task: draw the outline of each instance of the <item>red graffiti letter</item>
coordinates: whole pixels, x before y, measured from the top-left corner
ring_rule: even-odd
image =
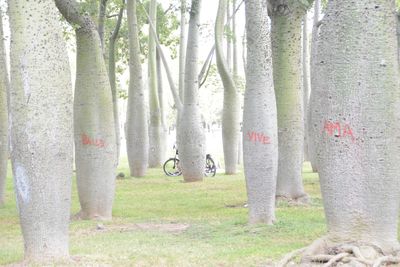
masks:
[[[267,136],[263,136],[263,142],[261,143],[266,144],[270,144],[270,137]]]
[[[345,124],[343,132],[343,136],[346,137],[344,136],[349,136],[353,139],[351,140],[354,140],[354,135],[353,135],[351,127],[347,124]]]
[[[82,144],[85,145],[90,145],[92,143],[90,139],[86,134],[82,134],[81,136]]]

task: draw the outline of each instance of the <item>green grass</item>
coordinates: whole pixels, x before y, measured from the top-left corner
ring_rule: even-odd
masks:
[[[72,221],[70,228],[70,252],[77,265],[148,266],[259,266],[278,259],[288,252],[306,245],[326,232],[317,174],[310,173],[309,166],[305,166],[304,173],[305,188],[311,197],[311,205],[294,207],[281,202],[277,209],[277,222],[274,226],[260,225],[248,226],[247,221],[247,209],[242,206],[246,201],[245,183],[243,173],[233,176],[220,174],[201,183],[182,183],[182,178],[166,177],[160,169],[150,169],[146,178],[117,180],[117,188],[113,212],[113,221],[104,223],[104,230],[96,230],[98,222],[92,221]],[[18,220],[11,175],[7,181],[7,204],[0,208],[0,264],[7,264],[21,261],[23,257],[23,242]],[[168,231],[155,227],[155,224],[162,224],[189,226],[185,231]],[[72,213],[78,212],[79,206],[76,190],[74,187],[73,194]],[[122,167],[118,170],[128,173],[126,162],[122,162]],[[148,226],[145,230],[141,225]]]

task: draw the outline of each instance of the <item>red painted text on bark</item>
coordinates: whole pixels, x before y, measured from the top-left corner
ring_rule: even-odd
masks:
[[[270,137],[265,135],[262,133],[260,133],[252,131],[248,131],[247,133],[247,137],[248,141],[250,141],[254,143],[266,144],[270,144],[271,142]]]
[[[81,141],[83,145],[88,145],[95,146],[100,148],[105,147],[105,141],[102,139],[97,139],[91,138],[87,135],[85,134],[81,134]]]

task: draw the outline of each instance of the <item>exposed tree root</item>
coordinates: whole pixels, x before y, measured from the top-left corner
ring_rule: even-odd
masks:
[[[344,244],[338,244],[329,240],[328,238],[322,238],[317,240],[309,246],[292,252],[287,255],[276,265],[280,267],[288,266],[291,264],[295,264],[295,266],[320,266],[324,267],[345,266],[360,266],[369,267],[392,266],[400,266],[400,257],[396,255],[385,254],[382,249],[375,245],[371,244],[352,243]],[[300,262],[293,262],[297,257]]]
[[[310,200],[308,195],[306,194],[299,197],[295,198],[293,198],[285,196],[277,196],[276,198],[276,202],[277,204],[279,200],[280,201],[288,203],[288,205],[293,206],[304,206],[309,204]]]

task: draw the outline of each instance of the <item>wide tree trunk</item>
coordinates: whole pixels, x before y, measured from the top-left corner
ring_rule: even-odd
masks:
[[[70,215],[71,185],[73,162],[72,156],[73,148],[72,93],[72,87],[67,54],[57,10],[53,1],[29,1],[15,0],[9,2],[9,11],[11,31],[10,63],[11,67],[10,109],[11,115],[11,154],[17,199],[17,203],[24,242],[25,260],[30,261],[52,261],[64,259],[69,256],[68,241],[68,228]]]
[[[328,229],[328,240],[334,243],[344,243],[381,248],[385,254],[399,248],[397,237],[400,195],[400,155],[398,151],[400,144],[400,96],[398,92],[400,84],[399,75],[398,45],[396,33],[397,19],[395,13],[395,1],[381,0],[363,0],[352,2],[341,0],[329,1],[321,27],[317,54],[318,64],[317,75],[324,78],[318,80],[316,95],[316,104],[311,111],[318,116],[314,117],[312,123],[321,134],[317,149],[318,159],[317,163],[321,182],[321,188]]]
[[[2,22],[2,15],[0,12],[0,76],[0,139],[0,207],[5,203],[5,188],[7,173],[8,151],[9,138],[8,119],[8,103],[9,83],[7,67],[6,62],[6,57],[5,50],[3,29]]]
[[[187,9],[187,0],[181,0],[181,4],[180,11],[181,14],[180,19],[180,32],[179,55],[179,86],[178,84],[179,90],[179,97],[182,104],[184,100],[183,98],[184,96],[185,78],[185,65],[186,57],[187,35],[187,29],[186,25],[187,21],[186,17]],[[178,128],[179,130],[179,124],[181,112],[177,108],[176,129],[176,142],[179,148],[178,140],[179,138]]]
[[[117,22],[114,30],[111,35],[109,42],[109,50],[108,67],[108,71],[110,82],[112,96],[113,106],[114,121],[115,125],[116,143],[117,150],[116,157],[117,164],[119,163],[120,151],[121,144],[120,127],[119,113],[118,102],[118,89],[116,83],[116,69],[115,54],[115,50],[116,42],[118,38],[123,16],[123,12],[125,8],[125,0],[124,0],[123,5],[120,9],[118,16]]]
[[[79,199],[81,206],[81,210],[77,216],[83,219],[102,219],[107,220],[112,218],[112,210],[115,188],[116,154],[116,141],[111,88],[103,56],[99,35],[96,27],[90,17],[81,14],[79,5],[73,0],[56,0],[56,5],[69,23],[76,25],[77,59],[77,68],[74,99],[74,125],[75,147],[75,161]]]
[[[192,0],[190,15],[188,36],[186,60],[185,71],[185,79],[184,100],[182,114],[179,125],[179,150],[183,177],[186,182],[193,182],[203,180],[205,164],[205,136],[203,127],[201,125],[201,118],[199,104],[199,93],[198,70],[199,30],[200,23],[199,19],[200,15],[201,0]]]
[[[223,40],[225,16],[227,8],[227,0],[220,0],[215,27],[216,60],[218,69],[224,88],[224,95],[222,115],[222,135],[224,155],[225,165],[225,174],[235,174],[237,171],[239,127],[239,99],[234,80],[229,68],[228,61],[225,59],[222,45]]]
[[[143,80],[140,56],[137,17],[136,0],[128,0],[127,3],[128,27],[129,33],[129,56],[130,54],[129,65],[130,75],[128,100],[126,130],[126,137],[128,158],[131,176],[137,177],[141,177],[145,175],[148,167],[149,147],[149,141],[147,117],[146,113],[147,111],[145,97],[145,91],[143,85]]]
[[[278,157],[277,113],[272,73],[272,59],[270,43],[269,25],[269,21],[267,17],[267,9],[262,0],[248,0],[246,3],[246,19],[247,53],[246,88],[244,102],[243,127],[243,142],[244,170],[246,179],[249,210],[249,219],[250,223],[257,223],[261,222],[265,223],[272,224],[275,218],[275,197]]]
[[[149,29],[149,36],[148,45],[149,49],[148,56],[148,74],[149,96],[150,123],[149,128],[149,167],[152,168],[160,167],[163,163],[165,155],[165,148],[162,144],[162,137],[163,131],[161,114],[159,96],[158,91],[157,74],[156,51],[156,44],[154,35],[151,33],[151,29]],[[156,27],[157,15],[157,0],[150,0],[149,15],[153,25]]]
[[[304,2],[283,0],[284,1],[276,1],[270,0],[271,7],[270,14],[272,22],[271,30],[274,76],[274,86],[276,95],[278,115],[279,155],[279,160],[277,184],[277,196],[294,199],[302,199],[306,197],[302,183],[302,175],[304,132],[303,96],[302,85],[301,44],[301,23],[308,6],[304,6]]]

